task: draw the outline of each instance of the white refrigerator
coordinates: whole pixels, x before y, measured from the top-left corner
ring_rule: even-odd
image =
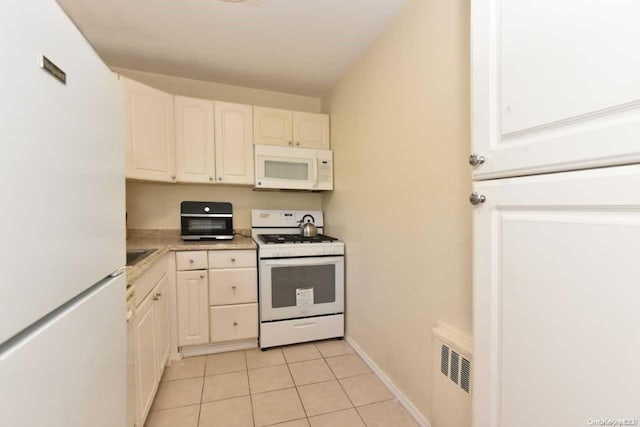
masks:
[[[472,124],[473,207],[474,233],[474,310],[473,427],[587,426],[592,425],[638,425],[640,418],[640,371],[637,364],[640,351],[640,143],[640,25],[640,3],[626,0],[575,2],[512,0],[475,0],[471,2]]]
[[[0,3],[0,51],[3,57],[0,72],[0,191],[3,201],[0,211],[0,359],[0,424],[10,426],[84,427],[93,426],[116,427],[125,425],[126,389],[126,363],[125,276],[120,268],[125,264],[124,143],[122,91],[116,78],[54,0],[5,0]]]

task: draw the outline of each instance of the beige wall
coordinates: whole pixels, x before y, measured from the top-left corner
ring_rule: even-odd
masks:
[[[171,184],[138,182],[128,182],[126,188],[127,209],[128,217],[128,229],[180,229],[179,211],[180,203],[185,200],[202,201],[223,201],[232,203],[234,210],[234,225],[236,229],[245,228],[250,228],[250,209],[306,209],[321,210],[321,197],[319,193],[255,191],[247,187],[216,185],[211,186],[205,185]]]
[[[323,102],[323,109],[331,113],[333,146],[335,159],[335,192],[322,195],[328,232],[346,241],[347,332],[427,418],[431,419],[432,353],[432,330],[438,317],[470,334],[472,329],[471,246],[471,208],[467,201],[471,186],[468,158],[469,148],[469,0],[409,0],[375,44],[339,79]]]
[[[127,182],[127,201],[128,227],[135,229],[180,229],[179,212],[180,202],[184,200],[207,201],[230,201],[234,207],[235,228],[250,228],[250,209],[321,209],[321,195],[317,193],[291,192],[257,192],[248,187],[217,185],[200,185]],[[195,80],[151,73],[111,67],[113,71],[133,79],[173,94],[280,108],[313,112],[320,112],[321,100],[316,98]]]
[[[321,102],[320,98],[310,97],[278,92],[243,87],[211,82],[202,81],[121,68],[111,67],[113,71],[137,81],[176,95],[195,97],[255,105],[311,112],[320,112]]]

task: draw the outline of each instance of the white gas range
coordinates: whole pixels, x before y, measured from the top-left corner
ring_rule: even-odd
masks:
[[[344,336],[344,243],[332,237],[323,235],[323,213],[319,211],[252,210],[252,236],[258,244],[259,268],[260,341],[261,349],[277,346]],[[299,223],[303,218],[307,221],[313,221],[318,229],[318,237],[304,237],[300,235]]]

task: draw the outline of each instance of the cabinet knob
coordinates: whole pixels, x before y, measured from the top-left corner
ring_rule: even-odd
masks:
[[[469,163],[470,165],[475,167],[484,164],[485,160],[485,157],[474,153],[469,156]]]
[[[231,262],[235,262],[236,260],[236,258],[231,258]]]
[[[159,299],[158,295],[157,294],[153,297],[153,301],[158,301]]]
[[[213,181],[214,179],[211,175],[209,178],[209,181]]]
[[[291,146],[293,145],[293,141],[288,141],[288,145]]]
[[[236,286],[234,285],[232,286],[232,290],[236,291],[234,290],[236,290]]]
[[[223,179],[222,175],[221,177],[220,175],[218,178],[218,181],[222,181]]]
[[[191,263],[194,263],[194,260],[193,259],[189,259],[190,264]]]
[[[233,322],[233,326],[237,326],[238,324],[238,322]]]
[[[475,206],[484,203],[486,200],[486,196],[474,192],[470,195],[469,199],[470,203]]]
[[[204,278],[206,276],[204,274],[200,274],[200,278]]]
[[[176,175],[171,175],[171,179],[174,180],[176,179]]]
[[[296,144],[294,145],[299,146],[300,144],[300,142],[296,142]]]

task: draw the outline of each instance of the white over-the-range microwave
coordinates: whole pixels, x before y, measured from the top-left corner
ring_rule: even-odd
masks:
[[[324,190],[333,190],[333,158],[331,150],[320,150],[255,144],[255,188],[260,189]]]

